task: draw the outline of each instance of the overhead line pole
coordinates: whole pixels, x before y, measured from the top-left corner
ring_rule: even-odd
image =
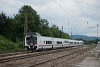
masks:
[[[98,28],[99,24],[97,24],[97,40],[98,38]]]
[[[28,31],[28,19],[27,14],[27,10],[25,8],[25,22],[24,29],[24,33],[25,37]]]
[[[97,24],[97,27],[88,27],[91,28],[97,28],[97,40],[98,38],[98,30],[99,24]]]
[[[62,27],[62,39],[63,37],[63,25]]]
[[[24,41],[23,48],[24,50],[25,40],[25,36],[27,35],[28,29],[28,16],[27,18],[28,14],[27,16],[27,11],[25,7],[25,14],[24,12],[25,17],[24,28]]]

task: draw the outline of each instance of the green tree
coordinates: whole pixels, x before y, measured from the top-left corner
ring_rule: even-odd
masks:
[[[40,24],[41,22],[40,27],[40,31],[41,35],[46,36],[51,36],[52,32],[51,34],[50,29],[48,25],[49,25],[49,22],[45,19],[41,19],[41,20]]]
[[[2,35],[10,39],[11,32],[12,26],[12,18],[11,18],[7,16],[6,16],[4,12],[1,12],[0,15],[0,35]]]
[[[14,25],[13,32],[13,33],[15,37],[14,40],[17,40],[15,38],[16,38],[20,39],[19,38],[23,39],[24,30],[25,18],[25,11],[26,11],[28,19],[28,32],[39,32],[40,30],[40,18],[36,11],[32,9],[32,7],[27,5],[23,5],[25,6],[22,6],[21,10],[20,8],[18,14],[17,13],[14,17],[13,24],[14,24],[13,27]]]

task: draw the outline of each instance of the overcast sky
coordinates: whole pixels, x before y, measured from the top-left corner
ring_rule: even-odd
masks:
[[[9,16],[13,16],[13,14],[17,14],[19,9],[24,5],[29,5],[35,10],[36,10],[38,14],[39,14],[41,18],[46,19],[50,22],[49,25],[51,26],[53,24],[57,25],[61,31],[62,25],[63,27],[63,31],[66,33],[71,34],[71,30],[72,31],[72,35],[82,35],[93,36],[97,36],[97,24],[99,24],[98,29],[98,35],[100,38],[100,0],[0,0],[0,12],[2,11],[8,15]],[[90,28],[91,27],[93,28]]]

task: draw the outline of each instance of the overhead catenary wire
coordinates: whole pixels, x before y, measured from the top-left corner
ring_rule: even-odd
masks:
[[[60,0],[70,11],[70,12],[75,15],[72,10],[70,10],[70,8],[61,0]],[[87,20],[87,25],[89,24]],[[91,30],[87,29],[86,32],[88,30],[89,31]],[[81,20],[80,17],[79,19]],[[87,27],[88,27],[89,26],[87,26]]]
[[[72,14],[75,15],[73,11],[61,0],[60,0],[63,5],[65,5]],[[79,17],[80,21],[84,22],[80,19]]]
[[[75,15],[71,9],[61,0],[60,0],[62,3],[64,5],[69,9],[71,13]],[[86,23],[88,28],[88,23],[89,25],[88,21]],[[80,18],[79,19],[83,22]],[[91,30],[86,29],[89,31]]]
[[[69,15],[79,23],[82,25],[77,19],[73,16],[64,8],[60,5],[57,1],[53,0],[57,5],[65,11],[65,13],[69,14]]]
[[[62,3],[64,5],[69,9],[72,14],[74,14],[72,10],[61,0],[60,0]]]
[[[16,9],[20,9],[19,8],[11,5],[5,2],[1,1],[0,2],[2,2],[3,3]]]
[[[25,5],[15,0],[12,0],[15,2],[21,5]]]

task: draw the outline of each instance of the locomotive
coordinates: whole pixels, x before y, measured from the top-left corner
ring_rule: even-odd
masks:
[[[44,49],[48,49],[53,48],[51,49],[55,48],[68,47],[72,46],[70,47],[74,46],[78,46],[83,45],[83,41],[75,40],[68,39],[58,38],[50,37],[42,36],[38,33],[33,33],[31,34],[27,34],[25,37],[25,48],[28,50],[33,50],[31,51],[35,50]]]

